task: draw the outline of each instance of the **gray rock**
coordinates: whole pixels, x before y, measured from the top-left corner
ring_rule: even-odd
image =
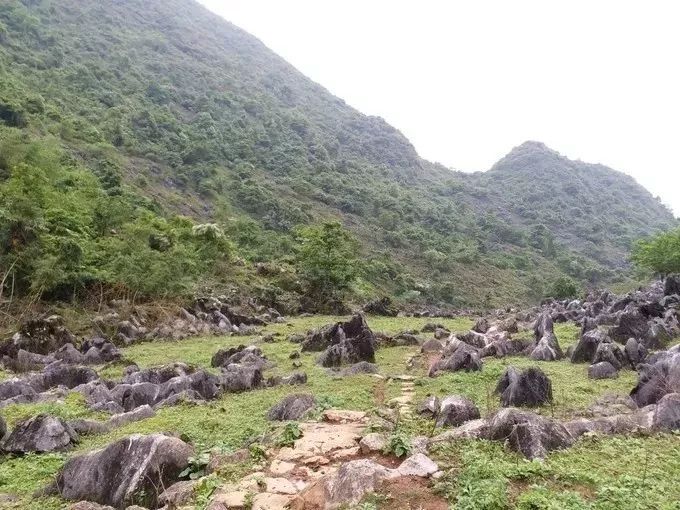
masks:
[[[665,278],[664,284],[664,296],[680,295],[680,275],[670,275]]]
[[[316,402],[314,396],[310,394],[294,394],[286,397],[280,402],[273,406],[267,413],[267,419],[274,421],[279,421],[298,420],[315,407]]]
[[[78,436],[71,426],[60,418],[44,414],[41,414],[17,424],[3,445],[4,451],[12,453],[25,453],[34,452],[43,453],[64,450],[79,440]]]
[[[427,418],[434,418],[436,417],[440,407],[440,400],[435,396],[430,396],[418,405],[417,410],[416,410],[418,414]]]
[[[438,352],[443,351],[444,347],[440,341],[436,339],[430,339],[425,341],[421,347],[421,352],[425,353]]]
[[[341,370],[340,374],[343,376],[349,376],[361,374],[376,374],[380,371],[376,364],[365,361],[361,361],[352,365]]]
[[[635,338],[629,338],[626,343],[624,351],[629,364],[633,367],[644,361],[647,356],[647,350],[645,346],[637,341]]]
[[[439,469],[436,463],[423,453],[417,453],[404,460],[402,463],[397,469],[398,474],[401,476],[407,476],[428,477],[436,473]]]
[[[656,406],[653,416],[652,425],[654,429],[660,430],[671,431],[680,430],[680,393],[669,393],[660,399]]]
[[[595,364],[602,362],[607,362],[614,366],[618,371],[622,368],[625,362],[625,355],[617,343],[616,344],[609,339],[604,339],[598,346],[594,357],[592,363]]]
[[[463,424],[464,422],[480,418],[480,412],[476,405],[468,398],[458,395],[453,395],[442,398],[437,415],[436,426],[439,427],[451,426],[456,427]]]
[[[387,438],[383,434],[377,433],[369,433],[360,440],[359,445],[362,454],[366,455],[377,452],[382,452],[387,445]]]
[[[559,345],[558,339],[554,333],[553,325],[553,321],[549,313],[546,312],[538,318],[534,327],[534,332],[536,344],[529,356],[533,359],[543,361],[553,361],[558,360],[564,357],[563,353]]]
[[[165,489],[159,497],[158,504],[172,508],[177,508],[185,506],[190,506],[195,497],[195,489],[200,480],[190,480],[186,481],[180,481]]]
[[[618,370],[610,362],[606,361],[602,361],[591,365],[588,369],[588,377],[591,379],[603,379],[618,378]]]
[[[365,361],[375,363],[375,349],[376,341],[373,333],[368,326],[363,315],[357,314],[345,323],[338,323],[324,334],[329,337],[330,344],[319,357],[318,362],[325,367],[333,367]],[[310,345],[316,345],[316,333],[303,344],[302,350],[310,350]]]
[[[434,375],[438,371],[451,371],[453,372],[463,370],[467,372],[476,371],[482,371],[483,363],[476,349],[469,345],[459,341],[456,348],[451,354],[446,355],[433,366],[430,375]]]
[[[521,453],[528,459],[544,459],[549,451],[567,448],[573,444],[573,438],[565,427],[561,424],[533,413],[511,408],[501,410],[489,419],[486,432],[487,438],[493,440],[507,441],[508,446],[512,449]]]
[[[100,450],[70,458],[58,475],[55,488],[65,500],[86,500],[123,509],[131,503],[142,503],[151,508],[156,508],[158,502],[159,488],[171,486],[176,480],[178,475],[188,464],[188,459],[193,453],[193,448],[179,439],[159,434],[145,436],[135,435],[117,441]]]
[[[366,493],[374,491],[384,480],[397,476],[395,472],[369,459],[359,459],[342,464],[336,472],[323,480],[324,490],[324,500],[327,507],[336,508],[342,505],[350,505],[357,504]]]
[[[601,342],[608,338],[606,330],[597,328],[588,330],[582,333],[580,338],[571,355],[571,363],[592,363],[597,349]]]
[[[552,385],[550,380],[540,368],[532,367],[520,372],[513,367],[509,367],[499,381],[496,387],[495,392],[501,395],[501,403],[503,407],[515,406],[522,407],[520,406],[534,407],[546,404],[552,402]]]

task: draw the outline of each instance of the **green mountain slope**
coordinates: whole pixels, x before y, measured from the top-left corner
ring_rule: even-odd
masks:
[[[237,279],[261,261],[287,267],[295,226],[337,218],[362,241],[362,278],[355,291],[362,299],[385,291],[406,300],[472,305],[522,301],[542,295],[552,280],[565,273],[591,283],[619,278],[631,240],[674,224],[673,216],[629,177],[602,167],[571,162],[535,142],[520,146],[485,174],[460,174],[421,159],[405,137],[381,119],[362,115],[290,66],[253,37],[189,0],[10,0],[0,4],[0,138],[5,149],[17,146],[17,140],[58,145],[75,165],[96,175],[104,190],[118,179],[135,222],[145,210],[167,217],[176,214],[222,223],[242,264]],[[0,166],[8,176],[17,159],[6,157]],[[117,236],[102,230],[103,237]]]

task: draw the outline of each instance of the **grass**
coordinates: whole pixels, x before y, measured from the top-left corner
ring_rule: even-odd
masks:
[[[680,473],[680,438],[672,434],[660,434],[648,437],[585,437],[570,449],[552,453],[544,462],[528,461],[512,451],[505,451],[502,444],[484,441],[462,440],[439,446],[433,455],[439,463],[452,469],[438,485],[437,490],[445,495],[456,510],[477,510],[517,508],[527,510],[555,509],[642,510],[679,509],[680,489],[673,474]]]
[[[667,494],[677,494],[666,487],[680,472],[678,449],[680,440],[675,436],[656,436],[651,438],[612,438],[582,441],[569,451],[552,454],[544,465],[526,462],[513,453],[503,451],[502,445],[476,441],[458,442],[440,447],[437,454],[440,463],[451,466],[456,476],[440,485],[456,508],[615,508],[606,506],[573,506],[572,502],[589,505],[599,497],[612,502],[627,490],[625,485],[615,483],[616,476],[640,476],[640,467],[645,458],[649,461],[644,483],[663,488]],[[400,393],[400,384],[368,375],[340,378],[315,364],[317,353],[303,353],[299,360],[309,379],[307,386],[278,387],[237,394],[227,394],[214,401],[199,405],[184,404],[158,410],[154,417],[126,425],[107,434],[83,437],[74,450],[64,454],[17,457],[0,459],[0,493],[14,494],[20,499],[14,503],[0,503],[0,508],[22,508],[48,510],[63,508],[63,502],[54,498],[31,499],[31,494],[47,484],[69,456],[94,449],[131,434],[164,432],[185,435],[200,449],[232,450],[273,431],[265,416],[268,409],[288,393],[311,392],[321,402],[334,407],[370,411]],[[426,366],[416,367],[416,402],[427,395],[463,394],[474,400],[485,415],[498,407],[498,397],[490,394],[497,380],[508,365],[520,367],[539,365],[552,379],[556,404],[538,411],[563,417],[579,414],[599,396],[607,392],[628,393],[636,378],[632,372],[625,372],[616,380],[592,381],[587,379],[586,366],[567,362],[539,363],[523,358],[486,359],[483,371],[476,373],[447,373],[433,379],[426,377]],[[287,374],[295,370],[289,355],[300,347],[285,340],[289,334],[302,332],[341,319],[337,317],[317,316],[293,319],[290,323],[268,326],[265,331],[279,334],[272,343],[261,342],[260,337],[212,337],[140,344],[123,349],[123,355],[143,368],[181,360],[208,369],[213,354],[220,348],[256,342],[275,366],[271,373]],[[69,419],[85,417],[99,420],[103,415],[89,411],[80,395],[69,395],[63,402],[8,406],[1,412],[10,425],[42,411]],[[378,350],[376,360],[383,375],[406,374],[405,360],[418,353],[417,347],[392,347]],[[409,329],[419,329],[431,319],[369,317],[372,329],[393,333]],[[564,349],[577,340],[578,328],[560,323],[555,330]],[[431,423],[417,418],[403,423],[403,430],[409,433],[431,432]],[[473,324],[470,319],[435,320],[455,331],[467,330]],[[98,368],[102,377],[119,378],[125,364]],[[636,480],[631,487],[646,494]],[[493,506],[502,500],[505,506]]]

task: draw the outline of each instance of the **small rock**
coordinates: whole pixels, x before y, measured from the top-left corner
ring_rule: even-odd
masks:
[[[344,410],[325,410],[322,415],[324,421],[331,423],[354,423],[363,421],[366,417],[366,412]]]
[[[359,444],[361,452],[365,455],[367,455],[371,453],[383,451],[387,445],[387,441],[386,437],[382,434],[378,433],[369,433],[361,439]]]
[[[439,470],[437,464],[428,457],[420,452],[406,459],[397,469],[400,476],[410,476],[427,477],[433,474]]]
[[[294,484],[285,478],[280,477],[278,478],[265,478],[266,493],[267,492],[275,494],[295,495],[298,491]]]
[[[252,506],[252,510],[285,510],[293,498],[292,496],[288,495],[265,493],[259,493],[253,499]]]
[[[278,476],[285,475],[289,473],[295,469],[295,464],[291,462],[284,461],[275,459],[271,464],[269,470],[272,474]]]

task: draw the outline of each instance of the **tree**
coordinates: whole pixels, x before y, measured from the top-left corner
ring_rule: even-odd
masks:
[[[302,228],[297,231],[296,268],[303,280],[307,300],[312,304],[312,308],[323,309],[336,303],[357,277],[357,253],[358,243],[350,233],[343,228],[339,222],[325,222],[321,224]]]
[[[659,234],[649,239],[639,241],[634,248],[632,256],[632,260],[639,268],[651,270],[656,273],[664,275],[680,272],[680,228]]]
[[[580,288],[570,277],[562,276],[557,279],[553,284],[551,292],[551,297],[558,299],[565,299],[576,298],[580,292]]]

